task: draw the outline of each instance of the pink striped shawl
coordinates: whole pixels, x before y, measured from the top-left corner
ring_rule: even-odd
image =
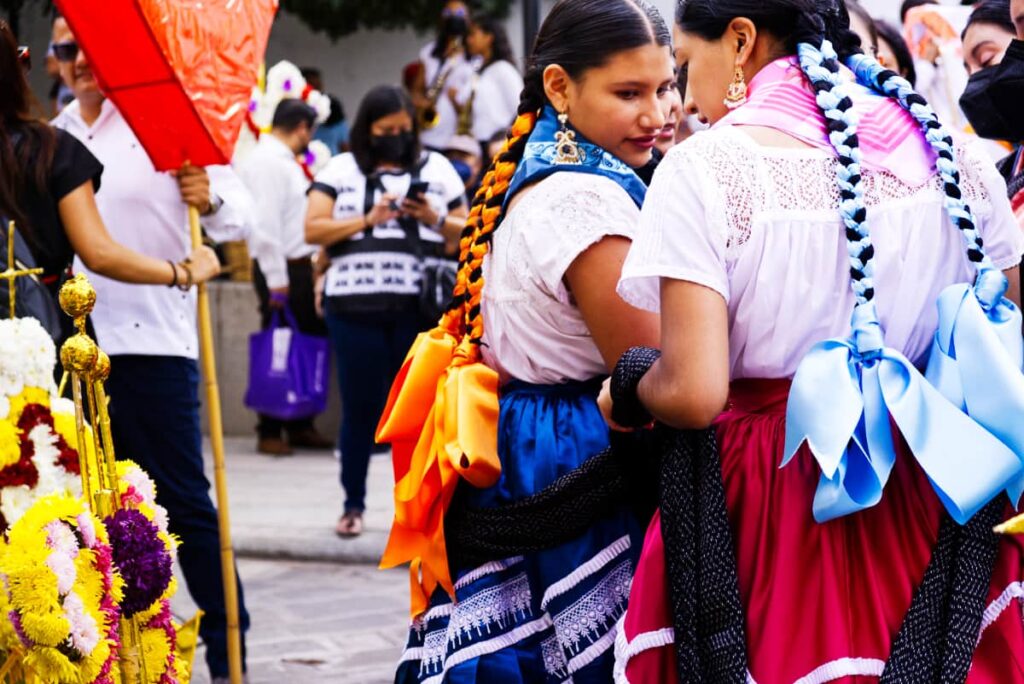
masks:
[[[914,119],[894,100],[880,95],[855,82],[852,72],[843,67],[843,71],[852,83],[851,94],[859,121],[858,135],[865,169],[892,173],[909,185],[916,187],[928,181],[935,171],[935,157]],[[814,94],[795,57],[786,57],[767,64],[749,83],[748,102],[721,119],[714,126],[739,125],[763,126],[776,129],[817,148],[834,151],[827,137],[824,117],[815,100]]]

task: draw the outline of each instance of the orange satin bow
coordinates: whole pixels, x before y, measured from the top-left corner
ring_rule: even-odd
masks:
[[[451,333],[440,327],[419,335],[395,380],[377,431],[377,441],[392,443],[395,478],[395,516],[388,544],[380,565],[383,569],[410,562],[412,613],[414,617],[425,611],[432,593],[439,585],[454,597],[454,588],[449,569],[444,534],[444,516],[460,476],[476,487],[485,488],[496,483],[502,471],[497,453],[498,397],[498,374],[479,361],[467,338],[460,344]]]

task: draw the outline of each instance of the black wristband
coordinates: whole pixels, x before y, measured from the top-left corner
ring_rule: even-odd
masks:
[[[611,378],[610,393],[613,401],[612,418],[618,425],[628,428],[638,428],[649,424],[654,420],[640,400],[638,394],[638,384],[662,354],[659,350],[647,347],[633,347],[625,352],[617,363]]]

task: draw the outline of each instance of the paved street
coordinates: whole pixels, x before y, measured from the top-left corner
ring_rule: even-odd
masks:
[[[241,558],[239,562],[252,622],[248,640],[248,665],[251,684],[307,684],[320,683],[343,684],[380,684],[393,681],[395,667],[402,648],[407,620],[407,576],[403,570],[381,572],[370,566],[355,566],[316,562],[277,561]],[[193,684],[207,684],[209,679],[201,651],[197,656]],[[183,590],[175,603],[176,614],[189,617],[195,609]]]
[[[308,683],[371,684],[390,682],[405,638],[408,583],[406,570],[380,571],[374,566],[382,551],[391,514],[390,486],[392,479],[389,457],[375,456],[371,465],[366,534],[356,540],[341,540],[333,535],[333,526],[340,511],[340,489],[337,478],[337,462],[330,453],[304,453],[287,459],[274,459],[252,453],[254,439],[228,439],[227,448],[233,535],[252,624],[248,639],[250,680],[252,684]],[[176,615],[190,617],[195,610],[183,585],[174,603]],[[200,650],[192,682],[206,684],[209,680]]]

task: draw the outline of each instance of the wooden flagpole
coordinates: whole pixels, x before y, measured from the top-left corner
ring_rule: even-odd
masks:
[[[230,530],[230,520],[221,408],[213,341],[212,320],[206,282],[198,284],[198,328],[201,360],[205,385],[210,438],[213,456],[224,597],[227,617],[227,638],[229,669],[231,684],[242,684],[242,658],[237,585],[233,549]],[[198,208],[189,205],[189,218],[192,246],[195,250],[203,243]]]

